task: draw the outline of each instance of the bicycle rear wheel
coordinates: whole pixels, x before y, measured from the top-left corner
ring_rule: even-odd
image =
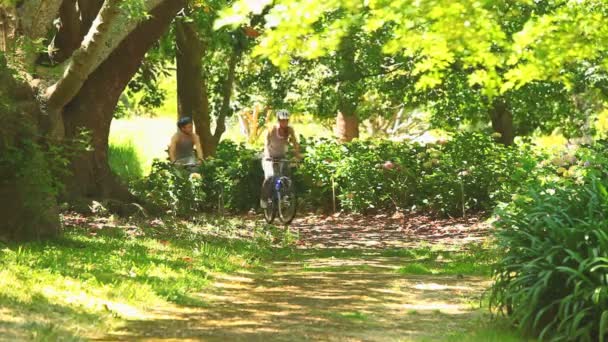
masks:
[[[277,194],[276,206],[278,210],[278,217],[281,223],[288,225],[295,217],[297,209],[297,200],[295,191],[293,183],[290,179],[286,177],[280,178],[281,186]]]

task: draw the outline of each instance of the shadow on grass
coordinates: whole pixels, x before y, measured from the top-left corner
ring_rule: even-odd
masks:
[[[130,287],[134,290],[143,286],[151,289],[156,295],[164,299],[181,305],[200,306],[206,304],[190,294],[203,288],[207,283],[211,271],[221,271],[232,270],[236,267],[227,261],[229,255],[211,246],[197,255],[192,254],[195,248],[205,249],[200,246],[177,247],[166,241],[169,246],[161,246],[162,251],[146,246],[142,239],[133,239],[98,237],[87,237],[69,234],[55,241],[40,243],[32,243],[20,246],[12,246],[13,250],[18,251],[16,263],[25,264],[33,270],[42,270],[66,277],[77,279],[83,283],[93,281],[101,285]]]
[[[197,310],[165,312],[160,314],[173,317],[165,320],[131,321],[124,329],[109,337],[110,340],[137,340],[145,336],[173,339],[249,341],[352,340],[387,341],[427,338],[437,339],[448,334],[464,333],[487,316],[476,306],[488,285],[488,278],[423,275],[403,275],[395,271],[408,259],[396,255],[411,257],[410,253],[391,251],[388,256],[361,251],[325,250],[321,251],[305,251],[306,256],[290,260],[275,261],[268,272],[242,273],[217,280],[212,292],[199,295],[210,303],[208,308]]]
[[[424,247],[416,248],[392,248],[383,250],[373,249],[318,248],[313,248],[301,250],[287,249],[279,249],[270,258],[276,260],[287,260],[295,264],[302,263],[305,270],[312,271],[369,271],[375,268],[396,268],[399,273],[406,275],[428,275],[491,276],[491,266],[495,259],[495,252],[483,249],[478,246],[460,249],[460,250]],[[306,262],[315,261],[318,265],[320,260],[330,260],[339,259],[344,261],[340,265],[309,267]],[[363,264],[359,263],[348,263],[349,259],[367,261]]]
[[[73,331],[86,331],[97,322],[108,319],[108,315],[103,313],[94,314],[72,307],[51,302],[44,296],[39,294],[32,296],[32,300],[26,302],[0,294],[0,340],[13,341],[33,340],[38,341],[85,341],[85,336],[77,334]],[[64,321],[65,325],[61,326],[57,323],[52,322]],[[65,320],[68,316],[70,320]]]

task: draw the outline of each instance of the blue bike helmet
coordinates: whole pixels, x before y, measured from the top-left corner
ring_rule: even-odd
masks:
[[[191,124],[192,122],[192,118],[187,116],[186,116],[178,119],[177,124],[178,128],[180,128],[180,129],[188,124]]]

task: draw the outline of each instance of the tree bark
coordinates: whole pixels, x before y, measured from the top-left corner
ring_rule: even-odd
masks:
[[[205,157],[211,155],[213,148],[212,144],[211,123],[210,111],[206,80],[203,73],[202,60],[206,48],[204,43],[199,36],[193,23],[180,20],[175,22],[176,46],[177,80],[178,112],[178,117],[188,116],[192,118],[196,129],[196,133],[200,136],[203,149],[203,153]]]
[[[503,144],[509,146],[514,143],[515,133],[514,128],[513,117],[511,112],[505,99],[503,98],[496,98],[493,102],[490,114],[492,125],[493,130],[501,135],[498,140]]]
[[[34,40],[45,37],[54,19],[56,18],[63,0],[25,0],[17,9],[19,13],[20,22],[19,24],[21,33],[32,40]]]
[[[83,28],[82,32],[83,38],[90,28],[100,9],[104,2],[104,0],[77,0],[81,23],[82,28]]]
[[[120,8],[122,0],[105,0],[89,31],[83,40],[79,49],[75,51],[63,77],[45,91],[49,115],[53,115],[60,110],[72,100],[92,72],[96,70],[108,57],[138,25],[137,21],[130,18],[130,14]],[[145,9],[149,11],[158,8],[159,4],[164,4],[163,0],[146,0]],[[173,1],[165,0],[165,3]]]
[[[176,30],[176,43],[178,110],[178,117],[188,116],[192,117],[196,128],[196,133],[200,136],[204,157],[214,156],[221,137],[226,129],[225,121],[231,110],[230,105],[236,74],[236,66],[242,57],[242,48],[237,43],[233,48],[228,64],[228,71],[222,81],[222,103],[217,115],[215,129],[212,133],[211,125],[212,119],[210,111],[207,82],[203,69],[203,60],[207,47],[196,31],[196,27],[193,22],[178,21],[175,26]]]
[[[340,43],[337,55],[340,67],[338,77],[339,81],[338,90],[338,109],[335,132],[339,140],[343,142],[349,142],[359,137],[359,119],[356,113],[361,91],[357,84],[364,77],[357,65],[356,58],[356,43],[352,37],[356,33],[353,31],[346,37]]]
[[[43,151],[37,126],[40,115],[39,107],[33,92],[29,85],[16,81],[7,68],[4,60],[0,60],[0,96],[3,100],[0,104],[0,119],[3,123],[0,132],[0,240],[27,240],[38,239],[56,236],[60,231],[60,225],[57,202],[54,196],[52,182],[47,157]]]
[[[359,121],[358,116],[354,113],[345,113],[341,111],[338,111],[336,122],[336,134],[338,138],[341,142],[349,142],[354,139],[359,137]]]
[[[56,83],[47,89],[47,95],[48,99],[47,104],[49,112],[54,112],[59,111],[74,98],[88,78],[97,66],[95,62],[98,61],[103,54],[111,31],[112,25],[116,25],[115,21],[120,12],[120,0],[109,0],[104,3],[101,9],[94,24],[89,33],[82,43],[80,49],[76,51],[63,77]]]
[[[78,137],[78,133],[81,128],[89,130],[92,134],[92,143],[93,151],[83,154],[74,159],[71,167],[73,175],[66,185],[68,198],[88,197],[105,198],[112,198],[124,201],[130,201],[135,200],[125,186],[119,182],[111,170],[108,163],[108,137],[115,107],[121,94],[140,66],[145,54],[166,30],[174,17],[180,9],[184,7],[185,0],[169,0],[156,7],[151,13],[151,18],[137,26],[119,45],[110,55],[88,78],[78,93],[66,107],[63,114],[67,139],[74,139]]]
[[[242,56],[242,47],[238,43],[233,46],[233,50],[229,62],[228,72],[224,81],[222,88],[222,105],[217,119],[215,132],[213,136],[214,140],[213,142],[215,148],[213,152],[215,155],[215,150],[226,128],[225,120],[230,114],[232,110],[230,106],[236,75],[236,67]]]
[[[12,23],[14,19],[11,16],[10,12],[4,8],[0,8],[0,51],[7,51],[9,46],[9,37],[13,28],[14,24]]]
[[[68,59],[80,46],[83,39],[91,27],[93,21],[99,12],[103,4],[103,0],[90,0],[86,1],[78,0],[65,0],[62,5],[59,12],[61,25],[49,48],[49,56],[54,63],[60,63]]]

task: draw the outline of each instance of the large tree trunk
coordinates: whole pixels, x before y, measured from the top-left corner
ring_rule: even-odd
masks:
[[[335,133],[340,141],[345,142],[349,142],[359,137],[359,119],[357,115],[357,107],[360,100],[361,90],[356,84],[361,81],[363,76],[357,64],[356,59],[357,48],[355,40],[351,38],[355,35],[355,31],[351,31],[340,43],[338,51],[339,64],[340,66],[338,80],[339,78],[338,93],[339,99]]]
[[[179,117],[189,116],[193,119],[197,134],[200,136],[203,149],[203,153],[205,157],[213,155],[215,148],[213,144],[213,137],[211,133],[211,120],[209,103],[206,80],[203,73],[202,60],[206,47],[198,34],[194,23],[180,20],[175,22],[176,46],[177,80],[178,114]]]
[[[125,201],[133,200],[132,196],[124,185],[120,183],[110,169],[108,162],[108,140],[111,122],[116,105],[121,94],[140,66],[145,54],[167,29],[172,19],[184,5],[184,0],[170,0],[156,7],[151,13],[151,18],[137,26],[127,37],[89,77],[73,100],[66,106],[63,114],[67,139],[76,139],[81,128],[88,130],[92,133],[92,143],[93,151],[83,154],[74,159],[72,163],[72,169],[73,175],[67,183],[67,193],[69,197],[90,197],[113,198]]]
[[[89,0],[85,1],[79,0],[65,0],[60,7],[60,26],[57,33],[49,47],[48,55],[54,63],[60,63],[68,59],[81,45],[83,39],[92,25],[93,21],[99,12],[103,4],[103,0]]]
[[[490,114],[493,130],[501,135],[499,139],[500,142],[508,146],[513,144],[515,135],[514,128],[513,117],[511,112],[504,98],[496,98],[493,103]]]
[[[221,137],[226,130],[225,121],[231,110],[230,106],[233,87],[235,80],[236,66],[241,59],[243,48],[238,42],[234,45],[228,64],[227,74],[222,79],[222,104],[216,118],[216,126],[213,132],[211,128],[212,119],[210,111],[207,85],[207,80],[203,71],[203,60],[207,47],[197,32],[196,27],[192,22],[178,21],[175,26],[176,36],[177,83],[178,103],[178,117],[189,116],[193,118],[196,133],[200,136],[204,157],[214,156]]]
[[[60,231],[60,226],[57,203],[54,196],[52,177],[49,171],[49,164],[42,145],[37,128],[40,112],[39,107],[33,92],[29,85],[17,82],[7,68],[4,60],[0,60],[0,96],[3,100],[0,104],[0,120],[3,124],[0,128],[0,240],[29,240],[56,236]]]
[[[336,135],[341,142],[349,142],[354,139],[359,137],[359,121],[358,116],[354,113],[346,114],[340,110],[337,115],[336,122],[336,129],[335,131]]]
[[[58,31],[49,47],[49,56],[54,63],[60,63],[68,59],[74,51],[78,49],[83,38],[79,13],[76,4],[76,0],[67,0],[62,3],[59,11],[60,17],[60,26]]]
[[[0,8],[0,51],[7,51],[9,48],[9,38],[13,29],[14,25],[10,25],[15,19],[11,17],[11,13],[5,8]]]

